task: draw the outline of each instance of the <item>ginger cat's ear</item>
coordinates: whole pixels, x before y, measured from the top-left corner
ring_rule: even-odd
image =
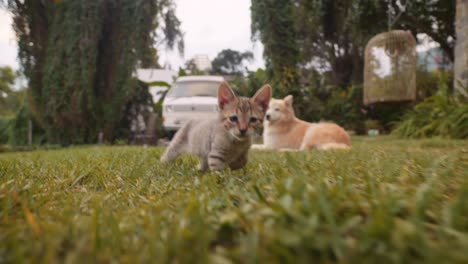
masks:
[[[283,99],[286,104],[286,105],[291,106],[292,106],[293,102],[293,97],[292,95],[288,95]]]
[[[227,82],[223,81],[220,85],[218,89],[218,104],[220,109],[224,109],[224,107],[228,104],[238,100],[236,96],[231,88]]]
[[[266,84],[256,92],[256,93],[252,98],[251,100],[255,103],[261,106],[264,112],[265,110],[265,113],[268,108],[269,102],[271,98],[272,94],[272,89],[270,85],[268,84]]]

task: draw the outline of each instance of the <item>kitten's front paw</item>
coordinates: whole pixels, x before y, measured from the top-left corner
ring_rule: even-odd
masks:
[[[209,167],[210,171],[220,171],[224,168],[224,164],[221,165],[213,166],[210,165]]]
[[[163,164],[165,164],[169,163],[169,161],[167,155],[162,155],[160,158],[160,162]]]
[[[205,164],[199,163],[196,168],[197,170],[202,172],[207,170],[208,168]]]

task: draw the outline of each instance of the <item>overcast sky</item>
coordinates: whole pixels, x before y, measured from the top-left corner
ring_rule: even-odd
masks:
[[[221,50],[229,48],[243,52],[248,50],[254,52],[254,62],[248,67],[252,70],[264,66],[262,55],[263,46],[258,42],[253,44],[250,39],[251,35],[250,28],[251,21],[250,16],[250,0],[176,0],[177,8],[177,16],[182,22],[182,30],[185,34],[185,54],[183,59],[178,56],[176,51],[165,56],[167,52],[160,52],[161,56],[160,62],[163,64],[167,60],[176,68],[192,57],[197,54],[207,54],[211,61]]]
[[[11,27],[11,16],[6,12],[0,8],[0,66],[3,66],[7,65],[17,69],[18,67],[16,42],[14,33]]]
[[[229,48],[240,51],[252,51],[254,54],[254,61],[249,65],[249,69],[254,70],[259,67],[263,67],[264,63],[262,58],[263,46],[258,42],[254,44],[250,39],[250,0],[175,0],[177,7],[177,15],[182,24],[181,26],[182,30],[185,34],[185,53],[183,57],[180,57],[177,51],[172,52],[168,51],[163,47],[158,47],[161,66],[168,62],[174,69],[178,69],[179,66],[183,66],[185,61],[198,54],[203,54],[208,55],[211,61],[221,50]],[[14,33],[11,27],[11,16],[0,8],[0,66],[9,65],[16,69],[18,68],[17,55],[17,47]]]

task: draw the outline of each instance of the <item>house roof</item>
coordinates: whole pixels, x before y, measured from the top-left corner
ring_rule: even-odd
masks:
[[[150,82],[161,81],[165,82],[169,84],[172,84],[177,76],[178,73],[176,71],[163,69],[156,69],[150,68],[148,69],[137,69],[136,75],[139,80],[145,82]]]

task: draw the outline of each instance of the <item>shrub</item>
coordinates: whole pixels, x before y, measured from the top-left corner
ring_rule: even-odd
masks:
[[[335,122],[343,126],[347,129],[351,130],[355,130],[359,134],[363,132],[364,122],[365,118],[363,110],[364,108],[362,100],[363,89],[362,85],[358,85],[349,87],[345,90],[341,89],[337,89],[333,90],[330,98],[326,101],[323,115],[322,119],[330,120]]]
[[[10,117],[3,116],[1,117],[0,118],[0,145],[9,143],[8,142],[9,136],[9,128],[11,121],[12,118]]]
[[[30,111],[26,104],[23,104],[18,111],[15,116],[9,123],[8,132],[8,140],[9,144],[16,146],[24,145],[28,145],[28,128],[29,124],[28,123],[31,117]],[[45,133],[43,129],[39,125],[39,124],[32,120],[33,128],[33,144],[37,145],[45,142]]]
[[[353,130],[357,133],[361,134],[365,132],[364,125],[365,116],[364,111],[364,107],[362,101],[362,85],[357,85],[344,89],[332,86],[328,87],[315,86],[308,89],[303,101],[303,105],[296,105],[297,108],[301,109],[300,113],[298,117],[305,120],[313,122],[324,121],[331,121],[340,125],[349,130]]]
[[[265,70],[260,68],[255,71],[248,72],[247,76],[245,78],[240,76],[235,77],[231,82],[231,84],[235,91],[237,95],[249,97],[254,95],[256,91],[268,82],[267,76]]]
[[[338,86],[326,85],[326,75],[321,75],[317,72],[311,76],[309,81],[310,85],[304,89],[300,89],[302,94],[300,100],[295,100],[294,105],[298,118],[312,122],[317,122],[322,120],[335,122],[340,125],[349,130],[353,130],[358,134],[365,134],[370,127],[374,128],[378,127],[380,132],[389,133],[395,126],[395,125],[408,110],[414,108],[415,102],[392,102],[378,103],[367,106],[363,106],[363,85],[354,85],[344,89]],[[417,75],[418,95],[417,102],[437,92],[439,86],[444,84],[446,88],[453,81],[453,76],[452,72],[440,71],[429,72],[418,69]],[[255,72],[250,72],[246,78],[237,78],[232,82],[238,94],[245,96],[252,96],[258,88],[269,81],[264,70],[260,69]],[[373,120],[374,124],[370,126],[366,120]],[[279,97],[275,93],[273,97]]]
[[[453,71],[438,70],[429,72],[421,69],[418,69],[416,73],[417,93],[417,100],[420,101],[436,93],[438,90],[440,82],[444,82],[449,88],[453,82]]]
[[[370,119],[366,120],[365,119],[364,125],[365,123],[365,129],[368,130],[372,129],[376,129],[380,131],[384,129],[383,128],[381,124],[378,120]]]
[[[449,92],[446,83],[441,82],[439,91],[414,107],[414,109],[405,113],[401,121],[397,123],[397,126],[393,133],[398,136],[406,138],[418,138],[436,136],[451,138],[456,138],[463,139],[468,138],[468,104],[461,98],[459,98]]]
[[[394,127],[396,122],[400,120],[403,114],[414,106],[414,102],[386,102],[384,103],[378,103],[370,105],[366,107],[366,117],[370,119],[378,121],[381,125],[382,132],[390,132]]]

